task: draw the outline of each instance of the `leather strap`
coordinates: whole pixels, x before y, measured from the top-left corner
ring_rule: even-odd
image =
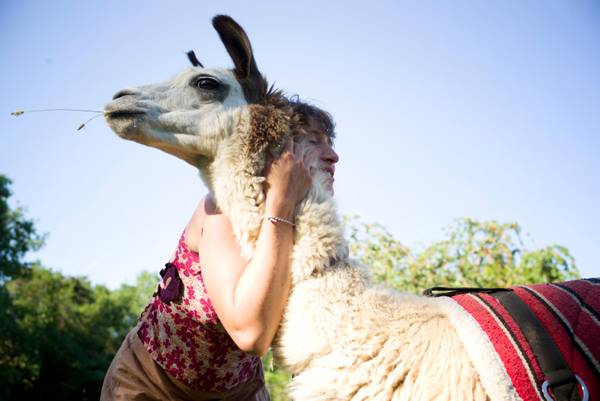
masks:
[[[579,401],[580,397],[577,389],[578,383],[576,378],[549,334],[537,317],[523,301],[512,291],[500,291],[491,293],[505,308],[519,327],[524,335],[532,350],[546,379],[556,401]]]
[[[493,293],[499,291],[511,291],[510,289],[504,288],[496,288],[474,287],[443,287],[440,286],[429,288],[423,291],[423,295],[430,297],[436,297],[447,296],[451,297],[456,295],[468,293]]]

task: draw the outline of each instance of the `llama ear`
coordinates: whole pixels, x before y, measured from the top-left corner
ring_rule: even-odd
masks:
[[[243,28],[234,20],[230,17],[225,15],[217,15],[212,20],[213,26],[218,33],[220,37],[235,65],[235,72],[238,79],[247,79],[252,75],[258,72],[258,68],[254,59],[250,42]]]
[[[266,95],[268,84],[258,69],[253,54],[252,48],[249,40],[245,32],[241,26],[230,17],[225,15],[218,15],[213,18],[212,22],[235,65],[234,72],[243,89],[246,100],[250,103],[259,103]]]
[[[186,53],[189,60],[194,67],[204,67],[202,63],[198,60],[193,50],[191,50]]]

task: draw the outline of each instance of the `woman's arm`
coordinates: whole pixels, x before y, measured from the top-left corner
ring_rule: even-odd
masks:
[[[206,215],[199,247],[203,269],[203,276],[207,291],[219,318],[230,336],[242,350],[260,355],[265,354],[276,332],[286,303],[291,281],[290,259],[293,243],[293,227],[283,222],[263,221],[253,258],[248,262],[241,255],[241,251],[235,240],[231,225],[227,218],[220,213]],[[292,220],[295,206],[305,195],[310,185],[310,176],[302,161],[302,155],[294,156],[291,144],[278,160],[274,161],[267,173],[265,214]]]

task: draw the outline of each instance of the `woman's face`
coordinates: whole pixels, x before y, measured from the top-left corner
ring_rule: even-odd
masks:
[[[318,170],[326,174],[327,180],[327,187],[333,194],[333,186],[335,170],[335,163],[339,162],[339,157],[333,148],[332,140],[313,119],[310,119],[306,131],[306,135],[303,136],[298,143],[299,147],[303,150],[305,166],[308,166],[313,178]]]

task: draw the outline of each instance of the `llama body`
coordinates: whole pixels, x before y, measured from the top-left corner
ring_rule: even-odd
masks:
[[[449,316],[447,301],[400,293],[371,285],[366,270],[348,257],[348,249],[334,202],[324,186],[326,177],[319,171],[305,200],[297,206],[292,263],[292,288],[281,324],[273,345],[277,362],[296,375],[291,385],[291,396],[297,400],[519,400],[509,382],[499,373],[498,383],[483,383]],[[218,206],[229,219],[244,256],[251,257],[263,217],[262,172],[269,154],[277,154],[282,144],[299,125],[285,98],[278,92],[267,91],[266,81],[257,69],[248,39],[241,27],[228,17],[219,16],[212,21],[236,66],[233,70],[196,67],[185,71],[166,83],[132,88],[119,92],[106,107],[108,123],[117,134],[126,139],[163,150],[198,168],[204,182],[214,195]]]
[[[278,362],[295,374],[290,391],[294,400],[355,400],[456,399],[483,400],[488,399],[477,374],[440,302],[440,301],[370,286],[360,267],[348,264],[332,266],[330,270],[295,285],[290,296],[284,319],[273,347]]]

